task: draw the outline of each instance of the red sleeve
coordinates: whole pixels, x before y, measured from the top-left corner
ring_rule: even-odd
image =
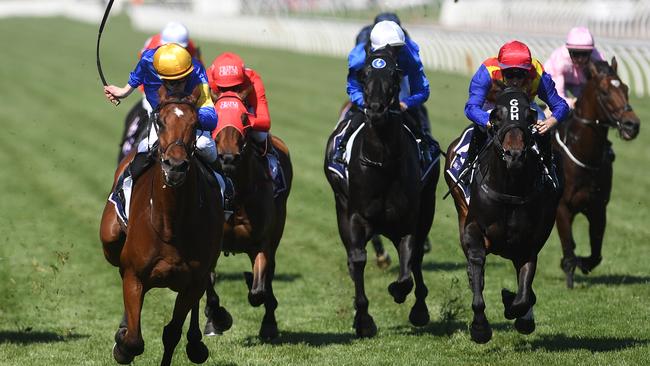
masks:
[[[216,93],[218,92],[218,88],[214,79],[213,75],[214,65],[210,65],[210,66],[206,71],[206,72],[208,79],[208,84],[212,91]]]
[[[253,129],[259,131],[269,131],[270,127],[270,117],[263,83],[259,75],[253,69],[246,69],[245,71],[246,75],[253,87],[253,89],[248,97],[248,103],[251,108],[252,115],[248,117]]]

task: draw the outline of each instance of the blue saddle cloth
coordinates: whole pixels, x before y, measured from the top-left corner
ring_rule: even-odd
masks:
[[[334,153],[340,145],[344,134],[347,129],[350,128],[350,120],[339,122],[345,124],[343,128],[334,136],[333,140],[332,149],[328,151],[327,160],[328,169],[341,177],[341,179],[348,180],[348,172],[347,167],[351,158],[349,154],[352,150],[352,147],[358,134],[364,127],[366,123],[363,123],[354,131],[349,139],[345,150],[344,157],[346,163],[341,163],[333,160]],[[420,150],[420,155],[421,181],[423,181],[427,178],[433,167],[439,160],[441,151],[438,142],[432,138],[433,143],[431,144],[420,143],[416,138],[409,128],[403,125],[404,128],[412,138],[416,141],[417,145]],[[430,156],[432,157],[431,162],[426,163],[422,157],[423,155],[421,149],[425,148],[429,149]]]
[[[272,152],[267,154],[267,158],[270,175],[272,179],[274,192],[274,197],[278,197],[280,193],[281,193],[287,190],[287,186],[284,172],[280,163],[279,162],[277,152],[273,146],[271,145]]]
[[[453,149],[455,155],[450,165],[450,167],[446,172],[453,180],[454,182],[458,183],[458,187],[462,190],[466,201],[469,205],[470,193],[470,189],[469,184],[464,184],[463,181],[459,181],[463,166],[467,158],[469,146],[471,139],[474,127],[470,126],[464,130],[458,142]],[[474,172],[472,171],[464,174],[471,174],[470,179],[465,181],[470,182],[473,178]]]
[[[128,215],[130,203],[130,199],[133,182],[130,171],[131,170],[127,169],[118,177],[114,190],[109,194],[108,201],[114,205],[118,219],[119,219],[125,227],[128,223]]]

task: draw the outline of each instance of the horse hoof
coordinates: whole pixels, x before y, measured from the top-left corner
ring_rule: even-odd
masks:
[[[264,303],[265,297],[265,293],[262,291],[255,291],[251,290],[248,294],[248,300],[251,306],[256,307],[258,307]]]
[[[378,255],[376,259],[377,267],[383,270],[388,268],[391,264],[391,259],[388,253],[384,251],[384,254]]]
[[[595,267],[599,265],[602,260],[602,257],[595,257],[597,258],[589,257],[577,257],[577,261],[576,266],[580,269],[582,273],[586,275],[590,273]]]
[[[275,339],[279,336],[278,328],[276,323],[262,323],[259,333],[259,337],[261,341],[265,342],[269,342]]]
[[[369,338],[374,337],[377,333],[377,328],[375,323],[373,319],[369,314],[361,315],[357,314],[355,317],[353,326],[356,330],[356,334],[358,338]]]
[[[413,287],[413,281],[410,277],[405,281],[400,282],[398,281],[393,282],[389,285],[388,290],[391,295],[396,303],[400,304],[404,302],[407,296],[411,291]]]
[[[423,252],[425,253],[429,253],[431,250],[431,244],[429,239],[427,238],[426,238],[423,244]]]
[[[517,318],[515,321],[514,325],[516,330],[521,334],[527,335],[532,333],[534,332],[536,327],[534,318],[527,319],[525,318]]]
[[[472,341],[479,344],[484,344],[490,341],[492,337],[492,330],[488,323],[483,324],[473,321],[470,327],[470,333]]]
[[[572,289],[574,286],[574,274],[577,263],[577,257],[566,258],[568,257],[562,257],[560,266],[564,273],[565,273],[566,281],[567,288]]]
[[[206,322],[204,333],[207,336],[211,336],[220,335],[231,328],[233,321],[231,314],[223,307],[219,307],[216,311],[213,312]]]
[[[208,349],[204,343],[200,341],[196,342],[186,344],[186,353],[190,361],[196,364],[200,364],[205,362],[209,358],[209,353]]]
[[[134,356],[126,352],[123,352],[120,348],[117,343],[114,343],[113,349],[112,350],[113,356],[115,360],[118,364],[122,364],[126,365],[130,364],[133,360]]]
[[[409,320],[413,326],[420,327],[424,326],[428,324],[430,320],[430,318],[426,304],[423,304],[423,306],[419,306],[417,301],[416,303],[412,308],[409,315]]]

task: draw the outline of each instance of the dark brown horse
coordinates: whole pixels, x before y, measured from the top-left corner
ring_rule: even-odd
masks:
[[[497,99],[496,105],[489,118],[494,128],[488,131],[490,138],[483,153],[479,154],[479,161],[471,187],[471,199],[468,205],[462,192],[449,175],[444,175],[453,196],[458,214],[460,240],[463,251],[467,259],[467,271],[473,295],[472,308],[474,314],[470,329],[471,339],[478,343],[486,343],[492,338],[492,331],[484,311],[486,306],[483,296],[484,280],[484,268],[487,254],[492,253],[511,260],[516,270],[518,285],[517,293],[502,289],[502,298],[505,318],[516,319],[515,327],[520,333],[528,334],[534,331],[533,305],[537,302],[532,286],[537,264],[537,256],[551,232],[558,200],[558,193],[553,187],[542,180],[542,165],[533,151],[534,141],[530,127],[535,121],[536,113],[532,112],[527,95],[519,90],[507,89]],[[456,139],[447,149],[446,171],[449,167],[455,154],[454,148],[460,140]]]
[[[265,154],[270,154],[270,151],[262,151],[252,139],[245,106],[242,101],[246,98],[233,92],[226,92],[218,96],[215,106],[219,117],[219,125],[213,134],[219,151],[219,158],[226,176],[232,179],[235,190],[233,214],[224,224],[223,252],[228,253],[245,253],[249,256],[252,266],[252,273],[246,272],[246,281],[249,288],[248,300],[251,305],[256,307],[264,304],[265,312],[259,332],[259,337],[266,342],[279,336],[275,314],[278,303],[273,291],[272,284],[276,266],[275,256],[282,237],[286,218],[286,206],[291,187],[293,173],[288,149],[284,142],[275,136],[270,137],[267,143],[273,145],[284,176],[285,190],[274,192],[274,186]],[[207,290],[206,314],[208,317],[205,330],[205,334],[214,334],[226,330],[229,325],[229,316],[219,304],[219,299],[213,287],[214,280]]]
[[[556,221],[563,252],[561,267],[565,273],[567,287],[573,288],[574,274],[576,266],[585,274],[593,270],[602,260],[602,245],[606,223],[606,207],[609,201],[612,184],[612,168],[613,156],[608,139],[609,129],[616,129],[623,140],[632,140],[639,134],[640,120],[629,105],[628,88],[617,75],[617,62],[613,57],[611,65],[604,61],[588,64],[589,79],[576,103],[572,117],[556,132],[554,146],[562,158],[564,185],[564,190],[558,208]],[[589,230],[591,253],[590,257],[576,257],[574,250],[576,246],[572,233],[572,223],[577,213],[584,213],[589,223]]]
[[[201,333],[198,323],[198,313],[199,301],[209,282],[209,275],[220,253],[220,241],[222,236],[223,212],[219,189],[209,184],[198,168],[199,163],[194,155],[195,145],[195,136],[198,120],[195,104],[197,96],[179,97],[166,95],[165,89],[161,88],[159,115],[155,123],[159,137],[156,161],[136,181],[132,189],[128,228],[121,227],[112,204],[107,202],[102,218],[100,233],[106,259],[115,266],[119,267],[123,283],[124,317],[115,336],[114,357],[118,363],[127,364],[144,351],[144,342],[141,332],[141,312],[145,295],[148,290],[155,287],[166,288],[178,292],[171,321],[164,327],[163,336],[164,352],[161,365],[170,365],[173,352],[180,338],[185,319],[190,309],[192,314],[188,333],[187,356],[193,363],[202,363],[208,358],[208,350],[201,340]],[[133,152],[119,165],[116,177],[122,172],[132,157]]]

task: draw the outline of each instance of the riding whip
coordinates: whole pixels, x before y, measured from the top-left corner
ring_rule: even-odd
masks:
[[[101,66],[99,50],[100,50],[100,41],[103,30],[109,14],[114,0],[109,0],[106,8],[99,28],[97,40],[96,51],[96,60],[98,72],[102,82],[104,86],[107,86],[108,84],[104,76]],[[116,100],[111,102],[116,106],[120,105],[120,100]]]

